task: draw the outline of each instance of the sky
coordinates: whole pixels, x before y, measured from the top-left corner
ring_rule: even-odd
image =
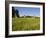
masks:
[[[19,12],[19,15],[21,16],[25,16],[23,15],[28,16],[35,16],[40,17],[40,8],[32,7],[14,7],[16,11],[16,8]]]

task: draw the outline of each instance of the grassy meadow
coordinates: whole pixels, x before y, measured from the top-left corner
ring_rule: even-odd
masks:
[[[12,18],[12,31],[23,31],[34,30],[39,30],[40,28],[40,17],[35,17],[31,18]]]

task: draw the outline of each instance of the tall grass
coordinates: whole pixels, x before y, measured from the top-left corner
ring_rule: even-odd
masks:
[[[12,31],[21,31],[32,30],[39,30],[40,28],[40,18],[38,17],[39,18],[34,17],[36,18],[12,18]]]

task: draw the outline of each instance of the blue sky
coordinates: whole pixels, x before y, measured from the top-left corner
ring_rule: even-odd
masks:
[[[21,16],[25,16],[23,15],[28,16],[38,16],[39,18],[40,14],[40,8],[30,7],[16,7],[14,8],[19,10],[19,15]]]

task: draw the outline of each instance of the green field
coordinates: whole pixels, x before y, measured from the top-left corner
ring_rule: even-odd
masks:
[[[40,30],[40,17],[34,17],[32,18],[12,18],[12,31],[22,31],[33,30]]]

